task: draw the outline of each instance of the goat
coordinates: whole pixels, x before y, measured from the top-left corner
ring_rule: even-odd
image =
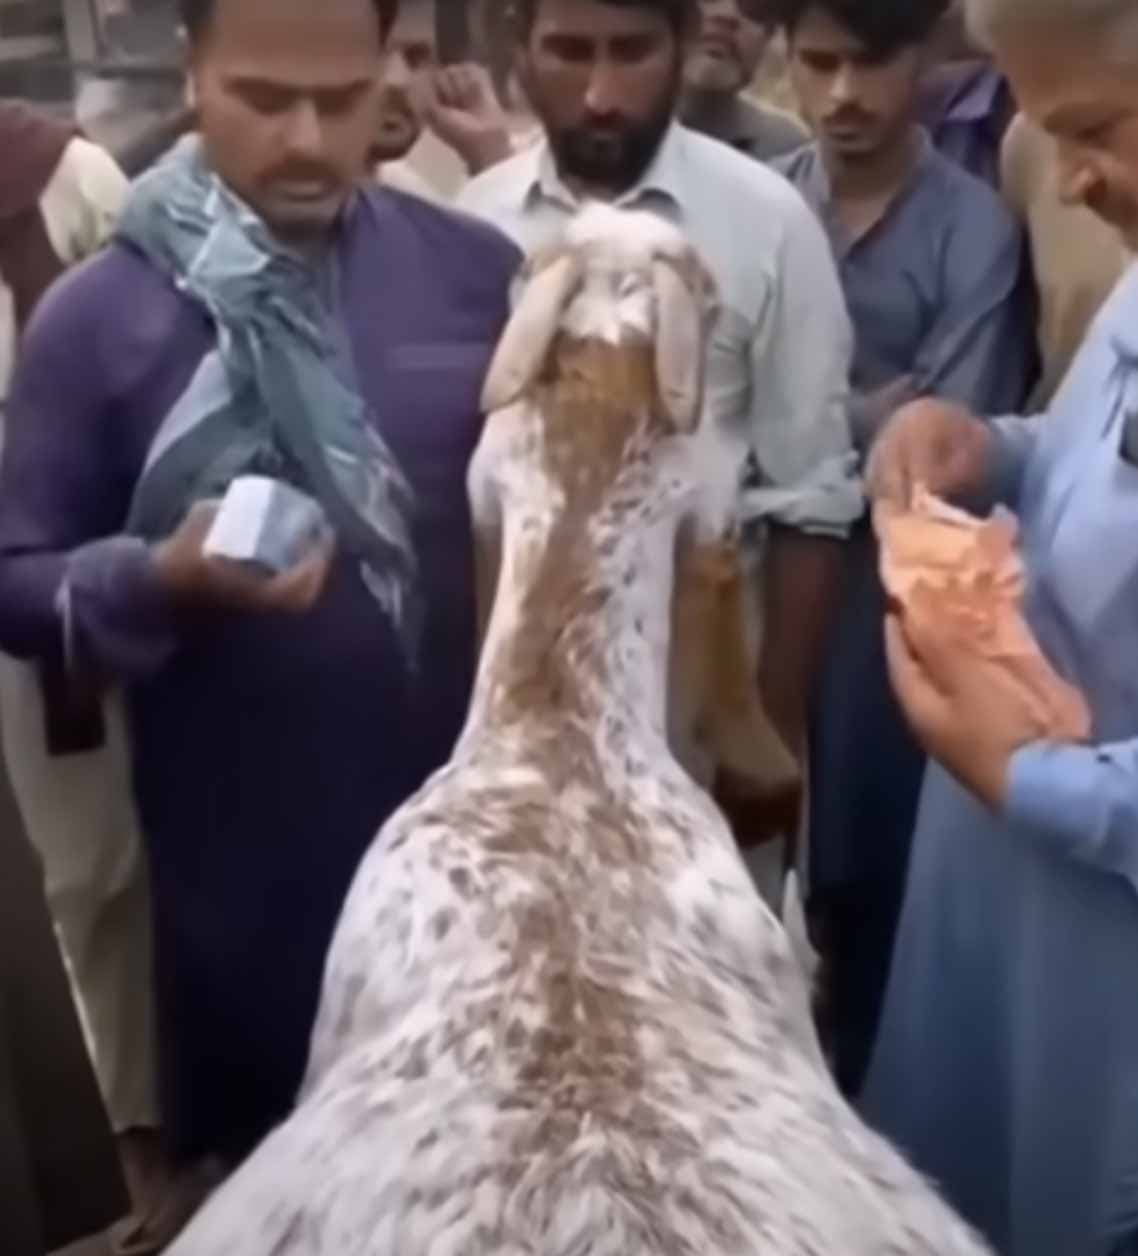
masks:
[[[666,690],[676,541],[688,530],[697,542],[721,540],[735,485],[700,414],[700,370],[713,293],[702,265],[677,230],[652,216],[595,206],[572,222],[560,254],[534,262],[485,384],[490,419],[471,468],[471,498],[481,534],[500,538],[500,574],[468,720],[450,762],[385,825],[350,891],[330,954],[307,1078],[294,1114],[211,1201],[172,1250],[172,1256],[832,1256],[979,1256],[985,1249],[895,1151],[859,1123],[828,1078],[812,1027],[809,989],[781,927],[756,894],[721,814],[668,750]]]

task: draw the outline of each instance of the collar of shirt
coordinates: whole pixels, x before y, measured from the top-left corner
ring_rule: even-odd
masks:
[[[908,196],[924,175],[934,159],[935,150],[926,131],[922,128],[919,135],[917,153],[910,169],[886,205],[876,222],[857,239],[851,239],[833,212],[833,195],[828,173],[818,145],[813,143],[807,151],[803,167],[793,179],[805,199],[814,209],[825,226],[836,258],[842,262],[860,246],[872,239]]]
[[[662,199],[682,210],[684,178],[684,129],[674,121],[669,127],[650,165],[637,182],[613,201],[617,207],[629,208]],[[548,141],[543,139],[533,150],[533,172],[524,192],[527,208],[542,200],[555,205],[572,215],[583,203],[566,185],[559,175]]]

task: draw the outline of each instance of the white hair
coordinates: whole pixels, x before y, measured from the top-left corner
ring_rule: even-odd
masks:
[[[999,38],[1031,32],[1067,39],[1076,38],[1082,46],[1090,44],[1113,57],[1138,58],[1138,4],[1133,0],[963,0],[969,30],[982,45],[990,46]]]

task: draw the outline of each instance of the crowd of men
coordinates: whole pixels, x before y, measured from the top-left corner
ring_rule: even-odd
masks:
[[[921,856],[939,785],[929,754],[968,790],[975,765],[919,690],[919,660],[882,631],[888,615],[866,499],[867,468],[918,464],[907,425],[987,449],[969,417],[1126,409],[1094,391],[1138,364],[1122,331],[1101,334],[1121,362],[1080,346],[1130,259],[1125,229],[1138,212],[1138,93],[1097,41],[1125,4],[1086,0],[1085,60],[1055,62],[1072,0],[515,0],[515,73],[500,92],[479,64],[440,65],[430,0],[181,0],[194,129],[132,187],[104,151],[70,127],[11,101],[0,106],[0,393],[0,732],[11,791],[0,826],[0,1179],[21,1185],[0,1200],[4,1252],[37,1254],[111,1224],[119,1253],[160,1251],[213,1188],[290,1109],[304,1066],[329,939],[352,874],[381,822],[447,757],[462,722],[475,664],[474,590],[464,473],[480,432],[479,391],[523,255],[549,245],[588,198],[653,210],[680,224],[708,263],[720,290],[705,407],[738,450],[741,520],[761,553],[763,640],[755,678],[775,725],[809,770],[801,829],[813,937],[824,958],[818,1018],[840,1086],[1009,1256],[1108,1256],[1138,1251],[1138,1050],[1103,984],[1119,969],[1086,939],[1117,914],[1116,952],[1133,927],[1134,805],[1116,823],[1087,808],[1135,785],[1129,761],[1095,791],[1026,802],[1025,736],[990,712],[1004,755],[988,810],[1030,827],[1062,824],[1125,856],[1064,856],[1107,887],[1061,884],[1057,902],[1084,902],[1067,944],[1032,940],[1050,900],[1022,896],[1055,872],[1013,862],[1016,834],[989,834],[984,858],[1005,862],[971,875]],[[238,379],[294,347],[288,322],[257,313],[282,304],[317,330],[320,360],[294,355],[303,395],[356,401],[411,487],[415,568],[425,615],[415,667],[357,552],[345,542],[271,581],[204,556],[216,507],[189,490],[204,462],[304,479],[326,431],[287,448],[251,443]],[[1064,612],[1059,653],[1094,699],[1089,659],[1123,657],[1126,560],[1102,548],[1120,576]],[[920,465],[973,505],[990,501],[994,474],[957,475],[946,455]],[[1117,664],[1104,741],[1132,737],[1129,667]],[[48,923],[48,909],[78,998],[102,1098],[95,1092]],[[1064,1009],[1067,984],[1041,994],[1041,948],[1087,1002]],[[1014,481],[1052,512],[1064,491],[1036,473]],[[1094,545],[1131,547],[1119,518]],[[778,83],[762,77],[774,48],[786,63]],[[965,6],[998,55],[969,38]]]

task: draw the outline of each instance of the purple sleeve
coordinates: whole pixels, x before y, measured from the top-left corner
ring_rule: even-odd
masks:
[[[20,657],[79,661],[111,676],[130,680],[146,675],[163,663],[176,645],[170,618],[153,578],[145,544],[121,533],[145,435],[127,431],[121,356],[131,341],[113,332],[117,310],[132,306],[130,290],[122,291],[123,259],[105,254],[63,280],[45,299],[23,343],[8,400],[0,478],[0,647]]]

